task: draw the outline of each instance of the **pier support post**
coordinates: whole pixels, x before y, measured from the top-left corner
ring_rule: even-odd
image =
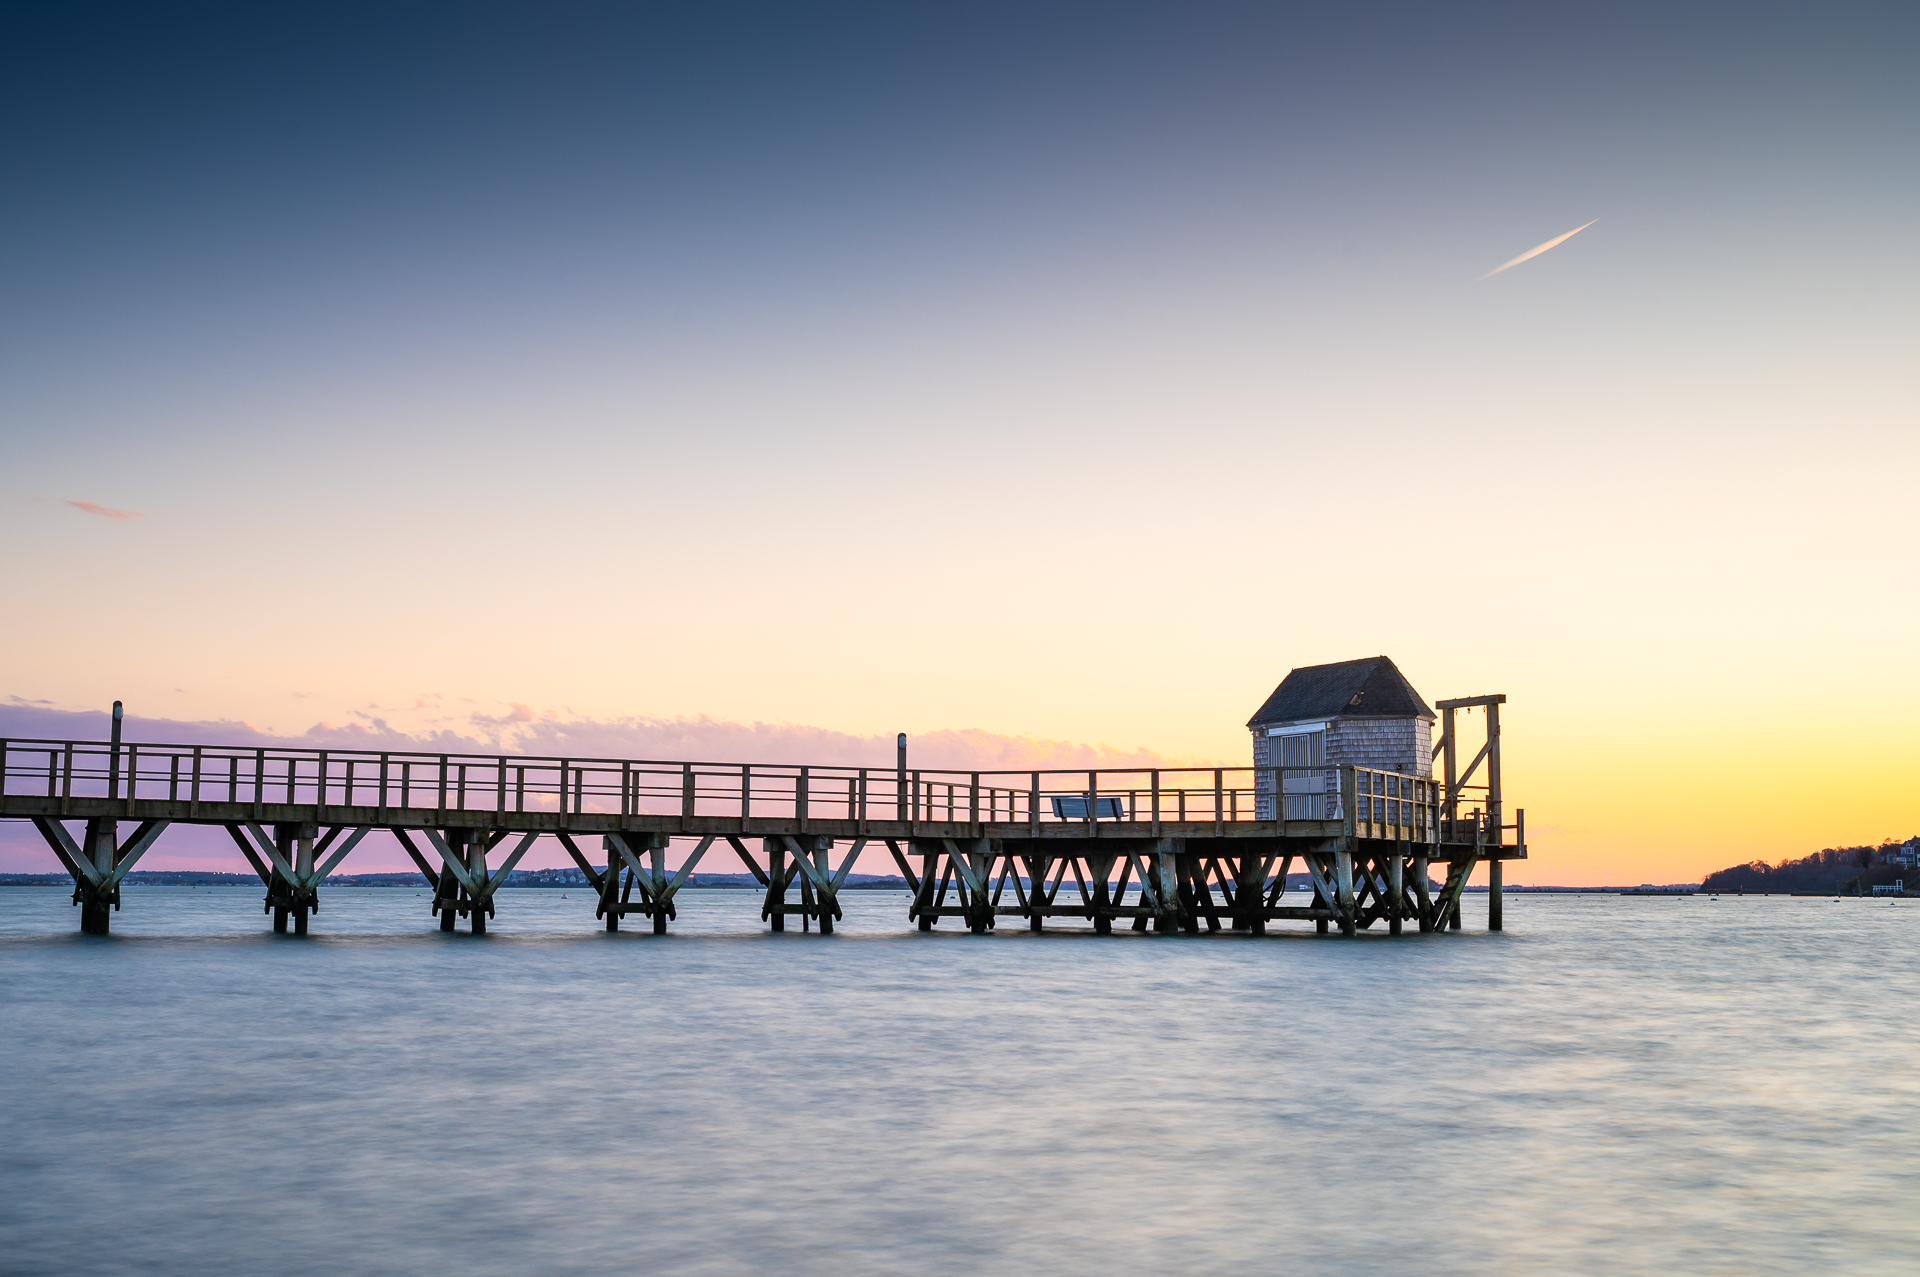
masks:
[[[1389,858],[1388,889],[1389,898],[1388,907],[1389,935],[1401,935],[1403,930],[1404,896],[1404,866],[1407,843],[1397,842]]]
[[[605,869],[600,881],[600,894],[599,909],[604,917],[604,929],[609,932],[618,932],[621,906],[619,891],[623,868],[617,853],[608,850]]]
[[[1154,931],[1165,933],[1179,930],[1183,921],[1180,891],[1180,878],[1176,839],[1163,838],[1156,841],[1148,872],[1155,874],[1154,893],[1157,905],[1153,923]]]
[[[465,862],[472,880],[484,887],[487,877],[486,855],[487,851],[487,836],[484,830],[473,829],[464,831],[466,845]],[[483,898],[469,898],[471,932],[476,935],[486,934],[488,918],[493,908],[492,896],[488,894]]]
[[[1263,868],[1266,862],[1263,856],[1250,851],[1243,851],[1237,860],[1228,856],[1227,863],[1235,867],[1232,918],[1232,929],[1248,931],[1256,935],[1264,934],[1265,886]]]
[[[1094,930],[1098,935],[1109,935],[1112,931],[1113,917],[1110,911],[1115,903],[1112,899],[1110,882],[1115,857],[1111,854],[1087,854],[1086,859],[1087,869],[1093,880],[1091,884]]]
[[[993,887],[995,866],[1001,852],[987,835],[974,839],[968,853],[979,889],[973,902],[974,912],[970,924],[974,934],[985,934],[995,928],[995,907]]]
[[[1354,935],[1357,929],[1354,925],[1354,853],[1343,848],[1332,854],[1332,888],[1337,898],[1334,902],[1334,912],[1340,915],[1340,935]]]
[[[319,830],[311,823],[281,823],[273,826],[272,841],[274,849],[294,872],[296,881],[289,881],[277,866],[272,869],[268,879],[265,909],[272,914],[274,932],[285,935],[291,919],[294,935],[307,935],[309,913],[318,911],[317,888],[299,886],[313,876],[314,840]]]
[[[1027,898],[1029,913],[1029,930],[1037,934],[1043,930],[1044,922],[1042,909],[1050,903],[1047,894],[1047,881],[1051,872],[1051,859],[1043,855],[1029,855],[1024,858],[1029,884]]]
[[[433,908],[439,919],[439,929],[445,933],[455,930],[459,885],[452,869],[442,865]],[[614,929],[611,913],[609,915],[609,929]]]
[[[938,854],[929,847],[922,854],[922,869],[919,886],[917,926],[921,932],[931,932],[936,918],[929,912],[935,905],[934,893],[938,866]]]
[[[95,882],[76,878],[76,893],[81,909],[81,929],[84,934],[105,935],[110,933],[110,914],[119,904],[118,883],[104,887]],[[112,819],[95,817],[87,821],[85,850],[101,883],[112,882],[117,844],[117,823]]]
[[[1433,931],[1432,906],[1430,896],[1430,862],[1425,850],[1416,851],[1411,862],[1414,881],[1414,889],[1419,908],[1417,919],[1418,929],[1422,934]]]
[[[1488,893],[1489,906],[1488,931],[1498,932],[1503,930],[1503,861],[1496,858],[1489,861],[1489,884]]]
[[[762,845],[769,861],[769,882],[763,915],[770,920],[770,929],[774,932],[785,932],[785,900],[788,877],[785,842],[778,838],[767,838]]]

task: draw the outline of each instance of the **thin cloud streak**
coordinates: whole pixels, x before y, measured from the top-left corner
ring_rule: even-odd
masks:
[[[1514,266],[1525,262],[1554,248],[1595,223],[1596,219],[1541,244],[1510,260],[1481,277],[1479,283]]]
[[[122,520],[144,518],[142,512],[126,511],[105,507],[89,501],[65,499],[64,503],[84,512],[111,519]]]

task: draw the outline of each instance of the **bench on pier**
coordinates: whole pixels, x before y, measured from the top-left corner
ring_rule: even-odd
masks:
[[[1089,796],[1052,796],[1051,801],[1054,817],[1061,820],[1085,820],[1089,818]],[[1121,798],[1117,796],[1101,796],[1093,800],[1095,811],[1094,818],[1122,819],[1125,815]]]

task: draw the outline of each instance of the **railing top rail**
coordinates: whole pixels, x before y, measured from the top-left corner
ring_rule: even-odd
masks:
[[[591,755],[546,755],[344,747],[264,746],[122,740],[121,747],[189,753],[196,750],[218,756],[318,759],[324,753],[332,760],[354,758],[404,760],[493,765],[622,767],[681,772],[688,768],[736,771],[744,766],[770,777],[779,773],[856,774],[862,771],[883,782],[895,775],[896,765],[773,763],[687,759],[641,759]],[[1348,770],[1429,782],[1432,778],[1374,768],[1331,763],[1305,766],[1235,764],[1151,767],[1137,766],[975,770],[970,769],[909,767],[922,781],[937,777],[943,784],[949,778],[1018,780],[1011,788],[1028,788],[1036,774],[1044,782],[1058,777],[1082,784],[1090,773],[1105,777],[1204,776],[1210,780],[1214,773],[1301,773]],[[111,751],[112,742],[25,737],[0,739],[0,746],[83,750],[104,753]]]

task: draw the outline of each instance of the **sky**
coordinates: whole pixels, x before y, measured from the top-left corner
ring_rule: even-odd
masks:
[[[1247,761],[1246,720],[1290,667],[1388,653],[1428,699],[1504,691],[1507,800],[1527,809],[1532,857],[1509,882],[1655,883],[1919,830],[1916,364],[1916,14],[1905,6],[1032,5],[9,6],[0,25],[0,532],[9,606],[0,639],[1,733],[124,702],[154,739],[202,731],[502,740],[503,724],[625,743],[878,753],[902,730],[963,758]],[[53,868],[14,828],[0,837],[0,869]],[[1564,244],[1489,277],[1500,264],[1590,221]]]

